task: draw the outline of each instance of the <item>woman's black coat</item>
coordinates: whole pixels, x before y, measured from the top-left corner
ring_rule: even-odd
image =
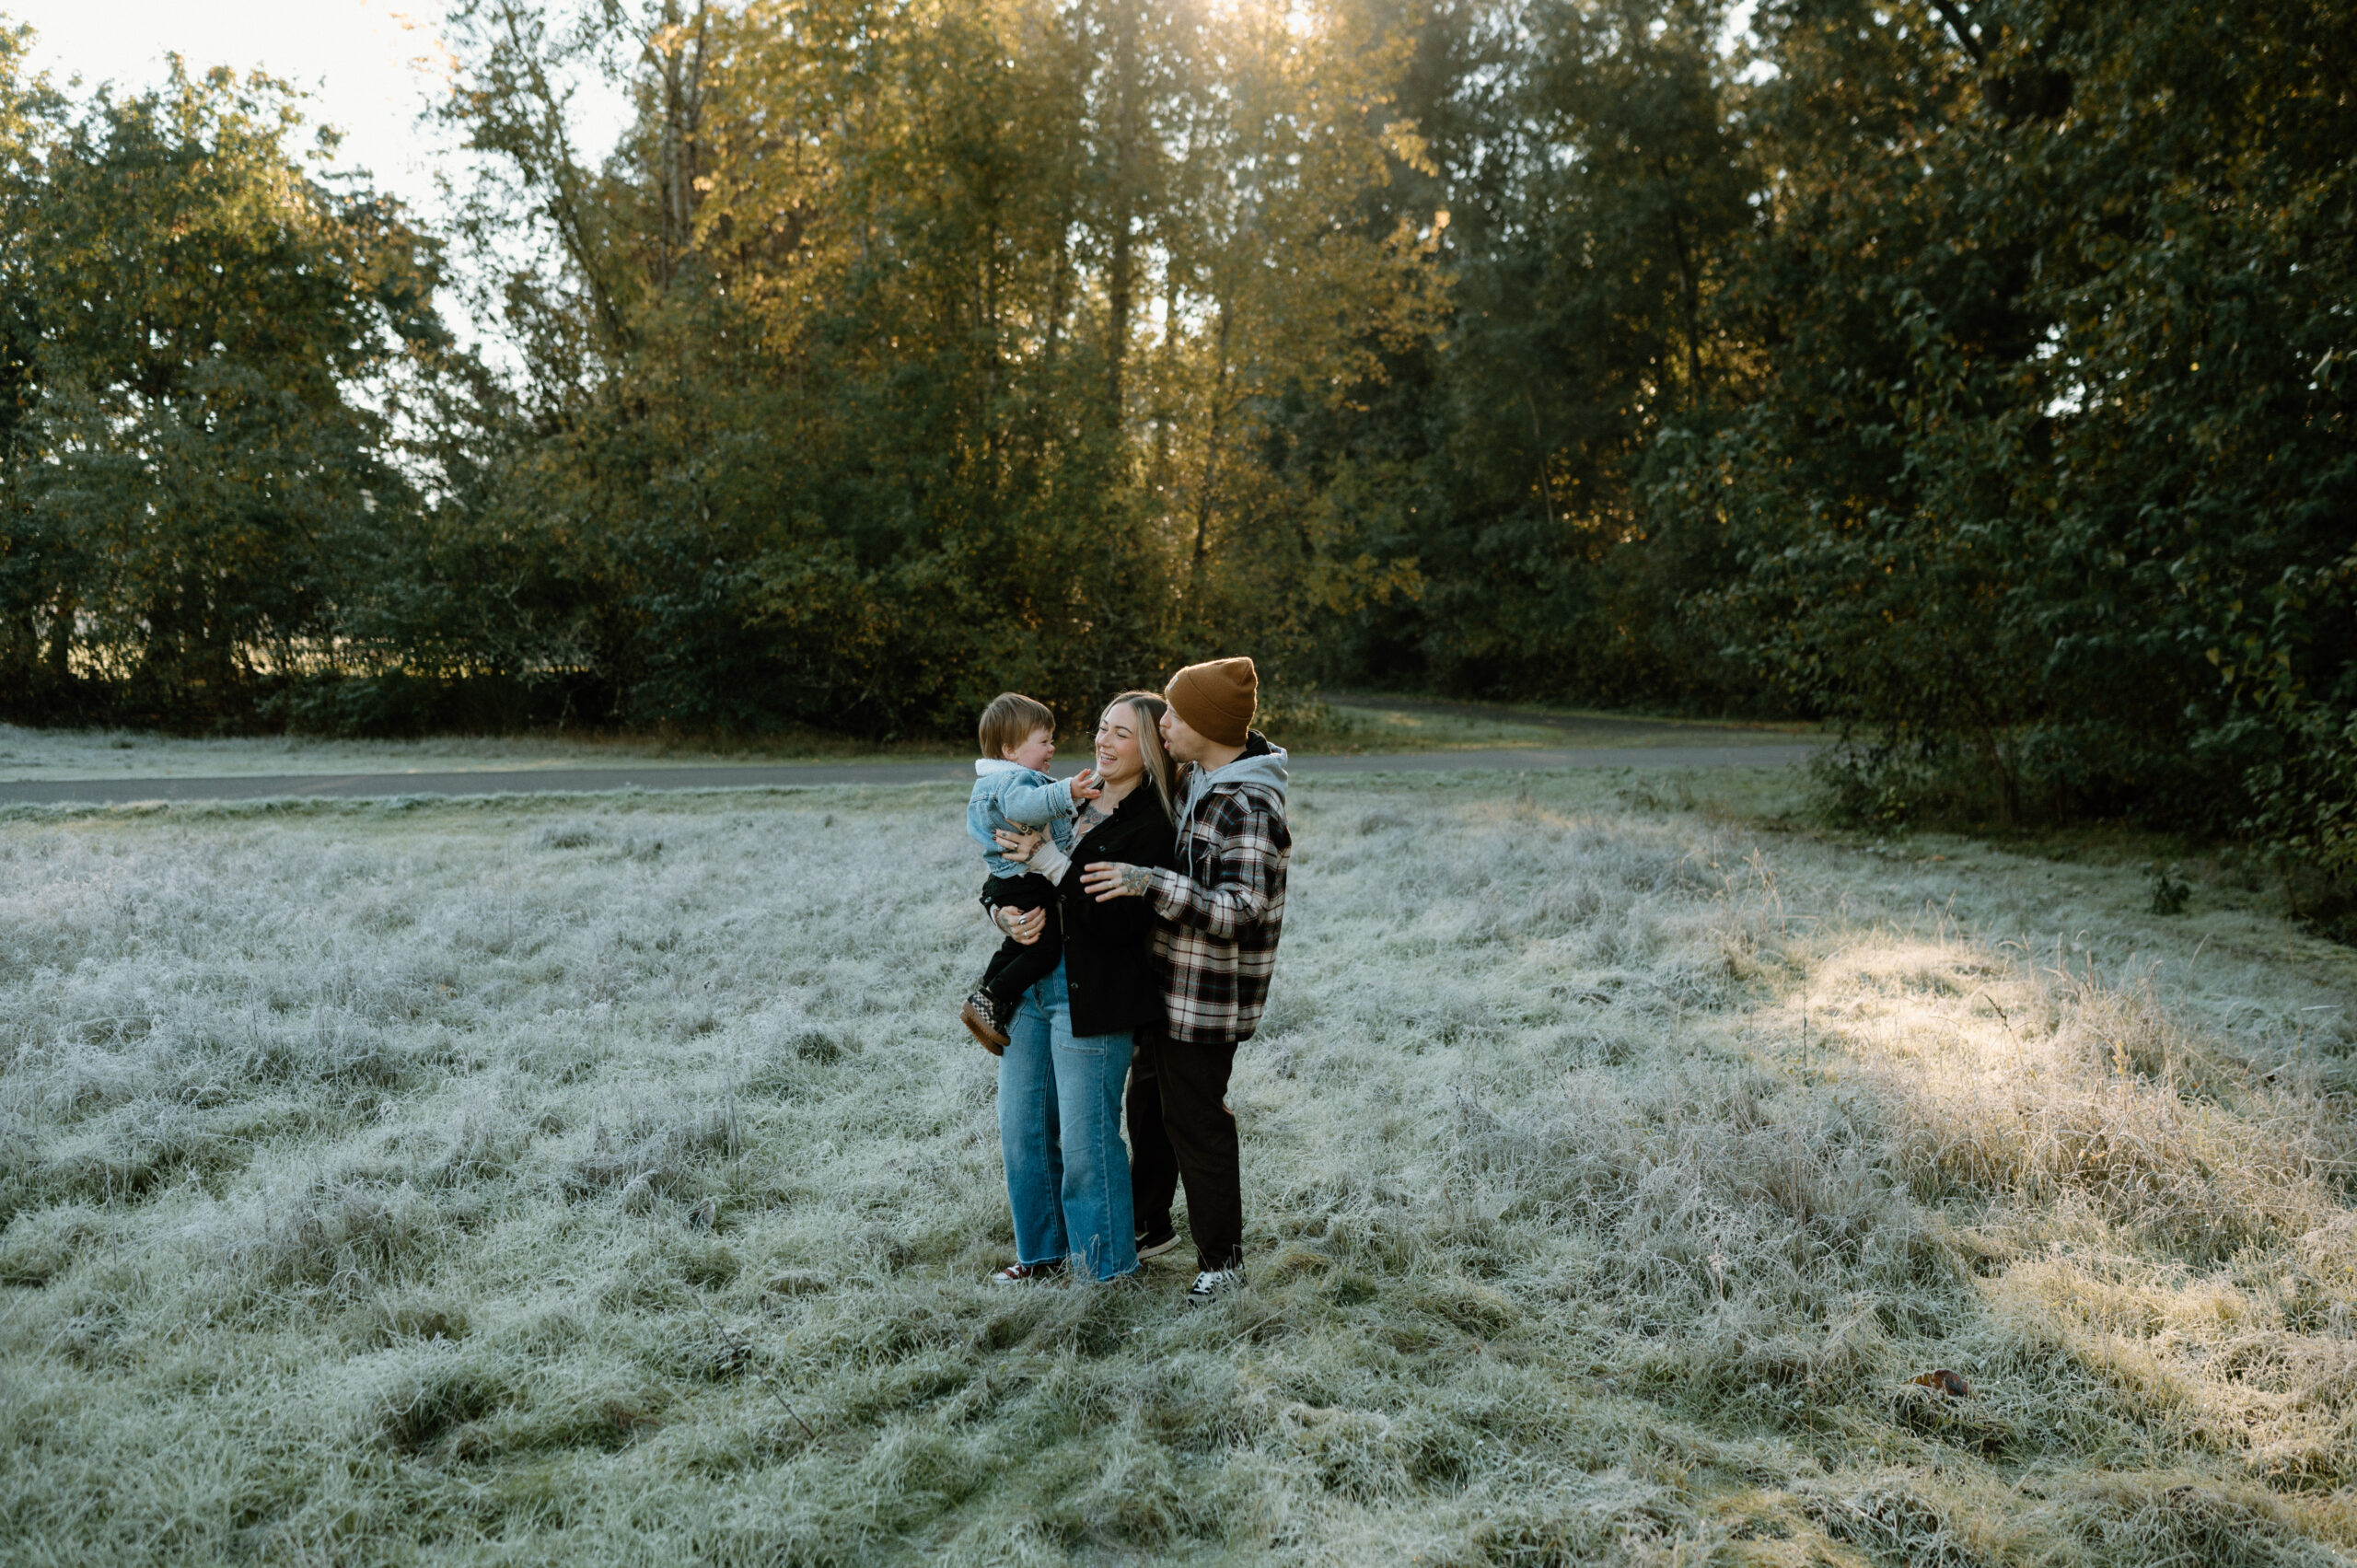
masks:
[[[1082,888],[1084,870],[1090,863],[1108,862],[1162,867],[1175,867],[1175,831],[1149,782],[1142,779],[1105,821],[1098,823],[1072,847],[1071,867],[1057,889],[1072,1030],[1076,1037],[1107,1034],[1160,1026],[1165,1014],[1161,988],[1148,947],[1154,915],[1150,899],[1128,896],[1099,902]]]

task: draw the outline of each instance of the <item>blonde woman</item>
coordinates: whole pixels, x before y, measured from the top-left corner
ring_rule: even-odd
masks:
[[[1075,818],[1069,854],[1036,833],[1000,832],[1003,852],[1055,883],[1064,956],[1053,970],[1023,993],[999,1065],[999,1119],[1018,1260],[993,1277],[1003,1283],[1030,1283],[1077,1267],[1099,1282],[1127,1275],[1138,1267],[1129,1154],[1121,1136],[1122,1095],[1138,1035],[1162,1024],[1163,994],[1149,947],[1154,911],[1140,899],[1099,900],[1082,889],[1077,867],[1103,862],[1155,866],[1174,865],[1172,770],[1158,727],[1166,704],[1153,692],[1132,691],[1115,697],[1105,708],[1095,736],[1095,772],[1101,793]],[[1039,940],[1044,912],[1002,909],[993,918],[1002,930],[1020,942]]]

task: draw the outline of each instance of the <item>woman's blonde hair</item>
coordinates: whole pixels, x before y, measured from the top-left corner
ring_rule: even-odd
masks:
[[[1158,721],[1168,705],[1159,694],[1141,689],[1118,693],[1106,703],[1107,709],[1117,704],[1129,704],[1144,721],[1138,726],[1138,743],[1144,772],[1167,819],[1175,823],[1177,819],[1175,767],[1164,745]]]

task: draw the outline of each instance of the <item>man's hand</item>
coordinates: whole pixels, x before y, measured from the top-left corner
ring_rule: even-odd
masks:
[[[1092,863],[1084,869],[1082,887],[1100,902],[1121,897],[1139,897],[1147,894],[1152,884],[1152,868],[1120,863]]]
[[[994,837],[1001,854],[1009,860],[1026,865],[1044,840],[1044,834],[1036,830],[1010,831],[1006,830],[994,830]]]
[[[1036,944],[1042,935],[1046,915],[1045,910],[1021,911],[1002,907],[992,910],[993,922],[1005,935],[1025,946]]]
[[[1092,769],[1085,768],[1073,777],[1070,787],[1073,798],[1076,801],[1094,800],[1103,793],[1101,781]]]

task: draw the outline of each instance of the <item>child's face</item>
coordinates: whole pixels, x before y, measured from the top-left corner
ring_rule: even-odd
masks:
[[[1006,749],[1004,759],[1033,771],[1045,772],[1053,757],[1054,751],[1051,730],[1039,726],[1021,745]]]

